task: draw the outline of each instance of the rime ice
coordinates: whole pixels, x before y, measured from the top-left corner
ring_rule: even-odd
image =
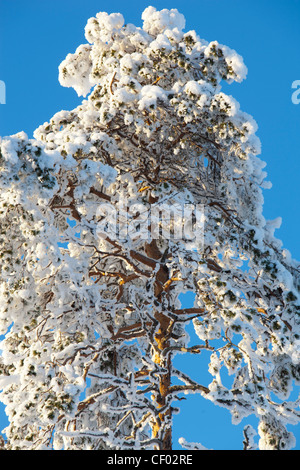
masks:
[[[29,139],[24,132],[0,139],[0,332],[4,335],[0,365],[1,398],[10,422],[5,431],[8,449],[82,449],[171,449],[172,414],[181,410],[175,406],[183,394],[196,393],[231,412],[233,423],[245,422],[244,445],[245,449],[292,449],[296,441],[286,425],[299,423],[299,401],[294,392],[300,380],[299,361],[299,264],[274,236],[281,220],[266,221],[263,214],[263,189],[268,188],[255,120],[241,109],[237,100],[222,91],[222,84],[245,80],[248,71],[240,55],[216,41],[208,43],[193,31],[185,30],[185,18],[175,9],[159,11],[150,5],[142,14],[142,28],[126,23],[122,14],[101,12],[86,22],[85,43],[69,54],[59,67],[59,82],[85,98],[76,109],[59,111]],[[173,366],[175,354],[198,354],[199,367],[206,367],[212,379],[203,384]],[[198,206],[205,207],[200,219],[205,225],[204,242],[189,237]],[[200,450],[213,447],[213,443],[199,443],[196,435],[193,443],[180,438],[183,448]],[[183,309],[179,294],[192,291],[196,299],[193,306]],[[199,341],[193,345],[185,327],[192,322]],[[156,227],[142,225],[144,215],[151,213]],[[259,420],[257,432],[246,422],[252,414]],[[180,219],[186,229],[181,238],[175,237]],[[190,215],[180,218],[180,208],[189,203]],[[168,237],[163,230],[167,219]]]

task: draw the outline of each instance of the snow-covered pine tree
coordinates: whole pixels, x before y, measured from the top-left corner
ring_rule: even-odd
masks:
[[[74,111],[61,111],[36,130],[32,140],[24,132],[1,139],[0,169],[1,270],[0,333],[5,336],[1,346],[1,398],[10,422],[5,434],[5,449],[172,449],[172,418],[182,394],[195,393],[230,411],[235,424],[245,418],[244,449],[292,449],[296,439],[285,425],[299,422],[299,400],[294,393],[300,379],[299,355],[299,265],[273,235],[279,221],[267,222],[262,214],[265,173],[254,119],[240,110],[238,102],[221,91],[221,83],[241,82],[248,72],[239,54],[225,46],[200,39],[195,31],[184,32],[185,18],[176,9],[161,11],[149,6],[142,14],[143,26],[125,25],[122,14],[99,13],[88,21],[85,31],[87,43],[68,55],[59,68],[59,82],[86,98]],[[200,383],[173,365],[176,354],[199,354],[199,370],[208,366],[212,383]],[[179,295],[189,291],[195,293],[194,307],[184,308]],[[258,418],[259,443],[246,418],[253,414]],[[200,341],[191,345],[186,328],[192,323]],[[183,447],[201,449],[201,444],[186,442],[184,436],[180,441]],[[224,369],[233,380],[224,379]]]

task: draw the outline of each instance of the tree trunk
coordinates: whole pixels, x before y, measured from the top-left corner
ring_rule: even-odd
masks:
[[[172,450],[172,414],[171,405],[166,407],[171,384],[171,358],[169,354],[165,355],[165,350],[169,347],[170,327],[170,318],[161,313],[157,313],[154,317],[158,320],[160,327],[155,335],[156,349],[154,357],[154,362],[162,368],[166,369],[167,372],[159,375],[159,392],[156,397],[155,397],[158,409],[164,408],[163,413],[159,413],[159,418],[154,425],[152,429],[152,436],[161,440],[162,444],[161,450]]]
[[[154,316],[158,323],[158,329],[154,337],[155,343],[154,363],[167,371],[159,375],[159,387],[157,395],[152,397],[156,403],[158,410],[163,409],[152,428],[152,437],[161,440],[161,450],[172,450],[172,414],[171,405],[167,406],[168,396],[170,391],[171,381],[171,358],[170,354],[166,354],[166,350],[170,345],[170,340],[172,328],[172,320],[166,315],[160,312],[156,312]],[[162,261],[162,254],[158,248],[155,240],[153,240],[145,245],[145,252],[151,259],[160,260],[161,264],[156,274],[155,289],[155,297],[160,303],[163,291],[164,293],[164,286],[169,279],[169,272],[167,267]]]

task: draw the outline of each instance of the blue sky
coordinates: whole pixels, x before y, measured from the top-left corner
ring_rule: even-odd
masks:
[[[200,36],[207,40],[215,40],[234,49],[243,57],[248,69],[248,79],[240,84],[234,84],[223,89],[240,102],[242,109],[254,117],[259,127],[258,134],[262,143],[262,158],[267,164],[268,179],[273,183],[272,189],[264,192],[265,202],[264,214],[268,220],[281,216],[283,220],[282,226],[276,233],[293,257],[300,260],[300,247],[298,243],[300,188],[299,182],[300,168],[300,105],[292,104],[292,83],[300,78],[300,0],[147,0],[129,1],[112,0],[108,3],[101,0],[53,0],[49,1],[33,0],[0,0],[0,79],[6,84],[6,104],[0,104],[0,136],[9,135],[23,130],[31,137],[34,129],[61,109],[72,109],[81,102],[73,89],[62,88],[58,81],[58,66],[69,52],[74,52],[78,45],[85,43],[84,28],[88,18],[100,11],[121,12],[125,18],[125,22],[141,25],[141,13],[150,4],[158,8],[176,8],[186,16],[186,30],[195,29]],[[199,441],[208,448],[223,449],[240,449],[242,440],[242,426],[232,427],[229,413],[219,408],[217,413],[209,403],[193,395],[189,402],[181,402],[182,412],[175,420],[174,440],[183,435],[189,440]],[[295,433],[298,440],[297,449],[300,449],[300,429]],[[0,428],[5,421],[3,412],[0,416]],[[193,368],[195,363],[191,357],[188,367]]]

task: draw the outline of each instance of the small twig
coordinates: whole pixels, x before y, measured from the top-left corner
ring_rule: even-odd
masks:
[[[114,94],[112,87],[115,80],[115,77],[117,72],[115,71],[113,75],[109,86],[110,92],[113,96]]]

